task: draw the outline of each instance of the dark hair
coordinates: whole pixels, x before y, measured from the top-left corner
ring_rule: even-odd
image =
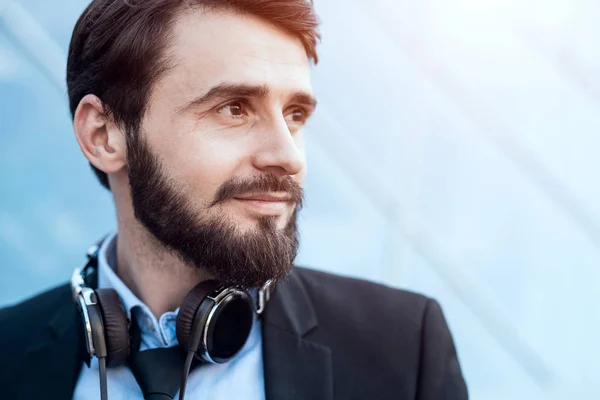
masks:
[[[94,94],[101,100],[106,114],[111,116],[114,121],[124,127],[128,134],[137,132],[146,108],[146,104],[153,84],[170,67],[163,51],[169,40],[170,28],[178,13],[193,7],[202,7],[208,9],[230,10],[234,12],[256,16],[297,36],[301,41],[310,59],[317,63],[316,43],[321,38],[317,30],[319,22],[314,10],[312,0],[100,0],[93,0],[80,17],[74,29],[69,49],[67,68],[67,82],[70,110],[73,117],[80,101],[86,94]],[[105,173],[92,166],[102,185],[109,189],[108,177]]]

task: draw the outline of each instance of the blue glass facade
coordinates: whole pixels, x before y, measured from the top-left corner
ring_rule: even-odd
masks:
[[[323,22],[319,65],[313,70],[313,81],[320,105],[307,131],[309,171],[306,206],[300,221],[302,240],[300,264],[425,293],[440,300],[455,338],[473,399],[600,399],[600,341],[596,340],[600,329],[600,180],[595,176],[600,146],[600,55],[596,43],[600,6],[589,0],[506,2],[454,0],[398,1],[315,1]],[[86,248],[115,225],[111,195],[100,187],[79,150],[72,131],[64,81],[65,60],[72,27],[87,2],[82,0],[51,2],[0,0],[0,305],[9,304],[69,278],[72,268],[83,261]]]

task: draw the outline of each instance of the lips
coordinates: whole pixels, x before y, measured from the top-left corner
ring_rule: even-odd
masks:
[[[262,193],[236,197],[234,199],[244,205],[244,208],[254,214],[268,216],[279,216],[285,213],[289,208],[292,198],[288,193],[280,192],[273,192],[269,193]]]
[[[238,196],[234,198],[238,200],[252,201],[275,202],[288,202],[292,201],[292,197],[287,193],[272,192],[274,193],[266,193],[254,194],[243,196]]]

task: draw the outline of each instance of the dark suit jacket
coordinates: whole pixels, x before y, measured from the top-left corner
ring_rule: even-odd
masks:
[[[359,280],[341,277],[296,267],[287,280],[279,284],[266,309],[262,322],[265,389],[267,400],[393,399],[398,400],[464,400],[468,397],[452,338],[439,305],[435,301],[419,295]],[[68,285],[63,285],[12,307],[0,310],[0,397],[7,400],[50,399],[71,399],[83,362],[84,345],[75,305]]]

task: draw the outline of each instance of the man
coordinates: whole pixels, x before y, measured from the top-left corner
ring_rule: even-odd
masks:
[[[61,286],[0,312],[0,386],[3,399],[98,399],[154,398],[146,392],[132,354],[152,354],[179,346],[179,308],[187,295],[207,281],[247,291],[249,298],[263,298],[268,280],[276,282],[262,315],[256,316],[240,351],[226,363],[199,363],[190,373],[182,394],[193,399],[467,399],[467,392],[450,333],[438,303],[421,295],[292,266],[297,250],[296,216],[302,204],[302,184],[306,174],[303,127],[316,105],[310,81],[310,60],[317,62],[317,20],[311,3],[304,0],[143,0],[94,0],[81,16],[75,28],[69,50],[67,80],[75,134],[82,151],[102,183],[114,195],[118,232],[107,237],[94,254],[92,290],[112,289],[125,314],[127,343],[137,337],[137,344],[127,347],[127,361],[108,368],[103,377],[104,357],[96,333],[88,337],[80,319],[92,318],[76,307],[69,285]],[[167,379],[168,369],[156,375],[167,362],[163,359],[147,372],[153,385]],[[108,332],[114,324],[99,293],[100,315]],[[96,349],[89,369],[85,364],[91,341]],[[230,327],[214,337],[236,334]],[[73,285],[76,294],[88,289]]]

